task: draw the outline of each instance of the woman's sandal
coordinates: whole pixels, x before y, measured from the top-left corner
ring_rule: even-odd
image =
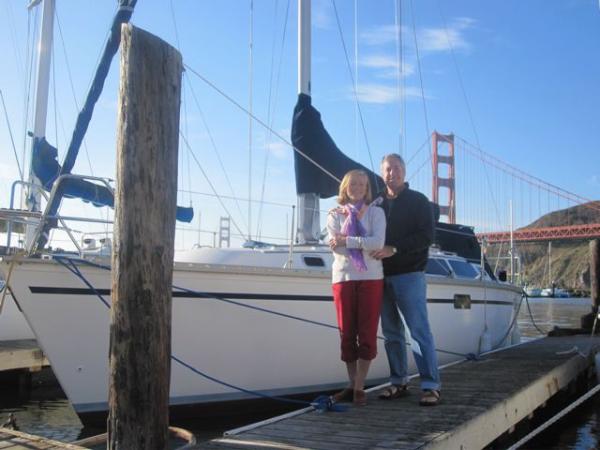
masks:
[[[332,395],[331,397],[334,403],[343,402],[348,402],[353,401],[354,396],[354,392],[352,388],[344,388],[343,390],[337,393]]]
[[[367,404],[367,398],[366,394],[364,390],[354,390],[353,395],[353,404],[356,406],[366,406]]]
[[[392,384],[384,389],[378,396],[379,399],[384,400],[391,400],[400,398],[405,397],[409,395],[408,386],[404,384],[405,385],[396,385]]]
[[[440,391],[436,390],[425,390],[421,398],[420,403],[421,406],[435,406],[439,404],[441,396]]]

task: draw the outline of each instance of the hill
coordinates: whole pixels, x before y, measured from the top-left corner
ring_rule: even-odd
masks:
[[[550,252],[548,242],[528,243],[515,243],[516,249],[521,259],[521,269],[522,281],[529,286],[538,287],[549,287],[553,280],[558,287],[577,290],[589,290],[589,240],[559,240],[553,241]],[[595,201],[573,207],[552,212],[544,215],[522,229],[545,227],[553,227],[594,223],[600,223],[600,201]],[[500,249],[502,257],[507,255],[507,244],[503,245],[501,250],[499,244],[489,246],[488,253],[492,262]],[[500,260],[498,268],[508,269],[506,260]]]

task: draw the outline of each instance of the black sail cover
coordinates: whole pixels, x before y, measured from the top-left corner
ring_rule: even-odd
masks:
[[[327,198],[338,194],[339,182],[323,171],[317,164],[341,180],[345,173],[353,169],[362,169],[368,174],[374,194],[381,191],[384,186],[383,179],[362,165],[354,161],[342,153],[324,127],[320,114],[311,104],[311,97],[300,93],[294,111],[292,130],[292,142],[294,147],[310,158],[314,163],[295,150],[294,155],[297,194],[315,193],[321,198]],[[455,253],[474,263],[478,263],[481,257],[479,244],[472,228],[464,225],[439,223],[439,206],[431,202],[432,210],[436,223],[435,238],[435,243],[441,250]],[[486,269],[493,279],[493,272],[486,261]]]
[[[323,171],[321,167],[341,181],[344,175],[349,171],[355,169],[363,170],[368,174],[372,189],[374,194],[383,188],[383,179],[364,166],[352,160],[341,152],[325,128],[321,119],[321,115],[311,104],[311,97],[305,94],[299,94],[297,103],[294,109],[291,137],[293,146],[309,158],[304,156],[297,151],[294,152],[296,187],[297,194],[315,193],[321,198],[328,198],[338,194],[339,182]]]

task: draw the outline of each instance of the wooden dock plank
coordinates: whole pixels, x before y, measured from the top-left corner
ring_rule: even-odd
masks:
[[[600,339],[587,336],[570,336],[558,338],[547,338],[489,354],[477,361],[468,361],[447,367],[441,371],[443,386],[442,403],[434,408],[423,408],[418,405],[419,396],[418,379],[411,380],[411,394],[405,398],[391,401],[378,401],[376,392],[368,395],[368,405],[360,408],[351,406],[343,413],[318,413],[313,411],[214,440],[202,444],[202,448],[220,449],[253,448],[321,449],[325,450],[382,449],[407,449],[482,448],[527,416],[590,367],[590,361],[577,352],[600,348]]]
[[[75,445],[62,442],[9,429],[0,427],[0,449],[5,450],[29,449],[34,450],[86,450],[85,448]]]
[[[49,365],[49,362],[40,349],[36,341],[31,338],[26,340],[20,340],[0,341],[0,371],[25,369],[33,371],[39,370],[44,366]]]

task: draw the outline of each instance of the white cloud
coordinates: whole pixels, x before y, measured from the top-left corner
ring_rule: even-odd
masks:
[[[475,22],[473,19],[466,17],[455,18],[446,28],[439,27],[437,28],[433,27],[417,29],[417,37],[419,50],[426,53],[431,52],[446,51],[451,48],[455,50],[468,50],[470,46],[465,37],[465,31],[474,26]],[[369,29],[361,33],[361,42],[367,45],[380,46],[391,44],[395,44],[397,40],[398,27],[394,25],[385,25]],[[405,45],[409,47],[414,45],[412,30],[407,27],[401,28]]]
[[[398,27],[394,25],[382,25],[384,26],[375,27],[360,33],[360,42],[369,45],[384,45],[396,42],[398,30]]]
[[[360,58],[359,65],[368,69],[372,69],[376,71],[375,76],[387,79],[398,79],[398,74],[399,62],[396,56],[381,54],[373,54],[369,55],[366,55]],[[402,66],[402,76],[407,77],[415,73],[414,65],[409,63],[404,62]]]
[[[377,55],[368,55],[361,57],[359,61],[359,65],[370,68],[383,69],[381,68],[390,69],[398,69],[399,65],[399,61],[395,57],[388,55],[379,54]]]
[[[399,92],[396,86],[392,86],[373,83],[366,83],[357,85],[357,94],[358,98],[361,103],[386,104],[398,102],[400,98]],[[414,87],[406,87],[404,90],[405,97],[421,97],[421,93],[420,90]]]
[[[268,150],[275,158],[280,159],[287,159],[293,150],[288,144],[283,142],[277,138],[273,138],[276,140],[267,145]]]
[[[281,136],[289,141],[291,132],[290,128],[283,128],[275,131],[271,134],[267,131],[256,136],[256,148],[268,151],[274,157],[281,160],[289,158],[293,151],[292,147],[280,139],[277,135]]]
[[[424,52],[433,52],[463,49],[469,49],[469,45],[466,41],[463,34],[460,29],[455,28],[446,30],[441,28],[426,28],[419,33],[418,38],[420,50]]]

